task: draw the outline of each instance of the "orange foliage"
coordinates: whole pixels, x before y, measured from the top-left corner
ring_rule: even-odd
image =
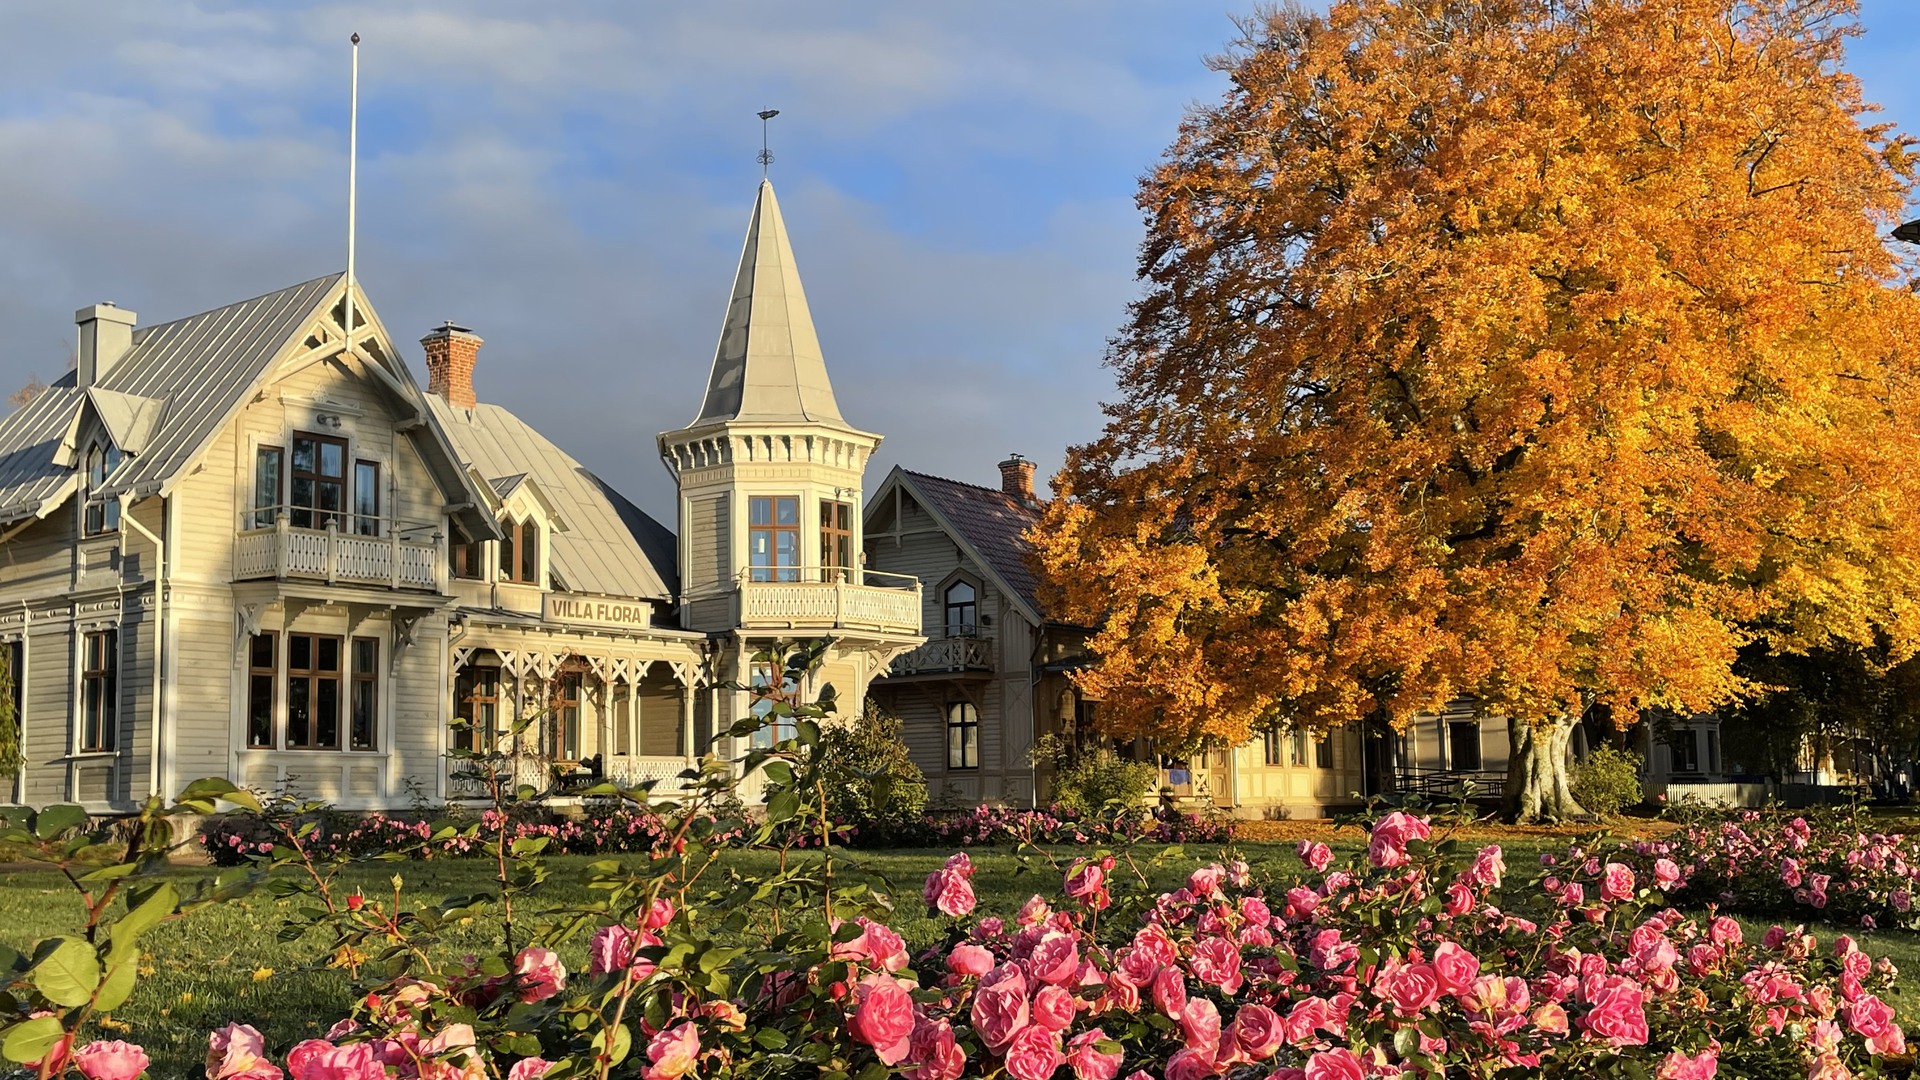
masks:
[[[1492,712],[1543,722],[1604,702],[1622,723],[1646,706],[1700,711],[1746,690],[1731,669],[1737,647],[1759,635],[1778,648],[1879,640],[1906,656],[1920,639],[1920,430],[1916,429],[1919,305],[1885,240],[1914,182],[1904,140],[1864,120],[1858,84],[1841,66],[1855,11],[1846,0],[1341,0],[1325,15],[1279,11],[1248,24],[1245,42],[1221,61],[1233,90],[1190,118],[1139,194],[1150,223],[1139,270],[1149,288],[1109,353],[1122,390],[1101,440],[1073,451],[1035,540],[1058,617],[1104,627],[1093,643],[1103,662],[1082,677],[1114,733],[1240,740],[1274,721],[1320,726],[1376,715],[1399,721],[1471,692]]]

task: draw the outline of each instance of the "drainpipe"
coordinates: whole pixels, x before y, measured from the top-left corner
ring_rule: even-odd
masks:
[[[142,524],[133,516],[130,492],[119,495],[121,524],[121,551],[123,558],[126,553],[128,529],[136,531],[155,546],[155,565],[151,576],[155,593],[154,616],[154,652],[150,707],[150,796],[161,795],[162,714],[161,707],[165,584],[166,580],[165,541]]]

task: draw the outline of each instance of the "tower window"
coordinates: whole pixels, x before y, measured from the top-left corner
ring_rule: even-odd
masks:
[[[831,582],[843,578],[850,581],[854,579],[853,568],[851,517],[851,505],[844,502],[820,500],[822,580]]]
[[[799,501],[798,496],[752,496],[749,500],[749,562],[750,580],[758,582],[796,582],[800,580]]]

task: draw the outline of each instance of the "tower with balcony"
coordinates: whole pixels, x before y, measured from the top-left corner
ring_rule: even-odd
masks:
[[[869,573],[861,566],[864,470],[881,437],[848,424],[837,405],[773,187],[764,180],[759,188],[703,401],[691,424],[658,437],[660,455],[677,482],[679,499],[680,625],[723,639],[716,679],[750,685],[767,674],[753,669],[752,655],[780,642],[827,639],[834,643],[816,680],[833,685],[844,710],[858,709],[869,681],[900,653],[921,643],[920,598],[916,579]],[[716,700],[718,729],[740,716],[744,704],[723,694]]]

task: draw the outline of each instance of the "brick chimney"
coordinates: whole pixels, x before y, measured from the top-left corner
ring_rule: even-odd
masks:
[[[1006,460],[999,463],[1002,492],[1023,505],[1038,506],[1033,484],[1036,468],[1036,464],[1015,452]]]
[[[478,350],[484,341],[466,328],[455,325],[449,321],[420,340],[425,351],[429,380],[428,391],[441,397],[455,407],[472,408],[477,404],[473,383],[473,376]]]

